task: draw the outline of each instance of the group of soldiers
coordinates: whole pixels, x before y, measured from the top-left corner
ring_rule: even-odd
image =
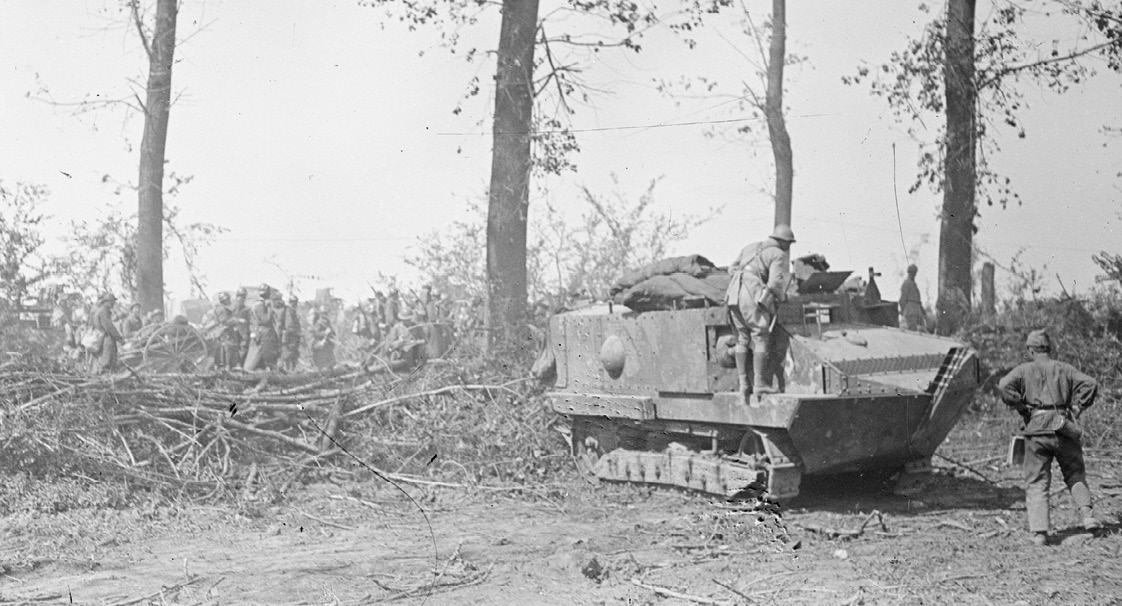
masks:
[[[303,334],[297,297],[291,294],[286,301],[282,293],[265,283],[258,288],[258,299],[251,307],[246,304],[248,293],[245,288],[239,288],[232,299],[226,291],[218,295],[218,302],[206,323],[208,337],[215,342],[214,361],[216,367],[222,369],[267,370],[278,369],[292,372],[298,367]],[[328,315],[318,308],[313,308],[310,320],[311,349],[313,365],[318,368],[332,368],[335,364],[335,332]]]
[[[379,291],[357,307],[350,332],[364,341],[364,348],[373,354],[384,356],[390,361],[403,361],[409,364],[417,364],[428,351],[440,352],[448,336],[445,330],[452,318],[452,304],[449,295],[437,293],[431,285],[424,285],[419,294],[406,299],[396,288],[390,290],[388,295]]]
[[[1058,463],[1065,483],[1079,511],[1083,528],[1094,533],[1103,527],[1094,515],[1092,497],[1087,483],[1079,418],[1096,401],[1099,383],[1071,365],[1052,358],[1052,339],[1045,330],[1035,330],[1028,334],[1025,344],[1028,361],[1015,367],[1000,380],[998,388],[1002,401],[1022,417],[1024,424],[1021,430],[1024,442],[1023,472],[1028,523],[1033,544],[1043,546],[1049,544],[1051,531],[1049,499],[1053,460]],[[740,389],[745,396],[775,392],[764,372],[763,360],[767,357],[779,303],[786,299],[790,265],[789,250],[795,239],[791,227],[780,223],[768,239],[747,245],[730,266],[731,280],[725,296],[730,320],[738,335],[734,351]],[[926,319],[915,278],[918,269],[912,264],[901,290],[900,305],[907,330],[927,330]],[[753,362],[751,371],[748,362],[750,356]]]

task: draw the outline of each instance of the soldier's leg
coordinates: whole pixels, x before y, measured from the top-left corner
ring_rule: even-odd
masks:
[[[1065,482],[1078,509],[1081,516],[1083,526],[1088,529],[1096,529],[1102,526],[1093,516],[1093,505],[1092,496],[1086,480],[1086,474],[1081,442],[1064,436],[1057,436],[1058,444],[1056,455]]]
[[[1025,455],[1023,468],[1025,480],[1025,498],[1030,533],[1047,533],[1050,529],[1050,520],[1048,495],[1051,477],[1051,469],[1053,454],[1050,442],[1055,440],[1054,436],[1025,436]]]
[[[771,374],[769,366],[771,316],[756,306],[750,316],[745,316],[750,328],[753,347],[753,390],[757,395],[776,392],[771,384]]]
[[[733,351],[738,375],[740,393],[746,397],[751,391],[751,384],[748,377],[748,362],[751,340],[749,329],[739,307],[731,304],[729,310],[730,321],[737,334],[737,341]]]

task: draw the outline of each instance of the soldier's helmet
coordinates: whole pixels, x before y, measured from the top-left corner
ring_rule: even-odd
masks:
[[[777,224],[775,227],[771,238],[788,242],[795,242],[795,237],[792,230],[789,225],[783,224]]]
[[[914,264],[910,264],[907,268],[907,273],[910,275],[915,275],[918,271],[918,267]]]
[[[116,298],[114,294],[108,292],[101,294],[97,301],[98,305],[102,304],[106,302],[116,302]]]
[[[294,295],[290,295],[287,302],[294,305],[298,303],[298,299],[296,295],[292,294]]]
[[[221,292],[218,296],[218,301],[223,304],[228,304],[230,301],[230,297],[229,293],[225,292]]]
[[[1048,334],[1044,329],[1031,331],[1027,337],[1026,342],[1026,346],[1032,348],[1038,348],[1048,350],[1051,348],[1051,340]]]
[[[239,287],[236,292],[234,296],[243,298],[247,296],[247,290],[243,287]]]

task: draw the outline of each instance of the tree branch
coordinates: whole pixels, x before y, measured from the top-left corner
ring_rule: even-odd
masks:
[[[1108,41],[1062,56],[1051,57],[1033,62],[1025,64],[1010,66],[997,70],[992,76],[979,82],[977,86],[977,90],[981,90],[987,88],[1000,79],[1012,74],[1022,71],[1029,70],[1049,64],[1068,61],[1072,61],[1078,58],[1097,51],[1107,47],[1114,46],[1114,42]]]

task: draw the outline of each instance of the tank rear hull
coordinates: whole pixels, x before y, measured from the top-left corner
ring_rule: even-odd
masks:
[[[596,474],[611,480],[635,481],[640,477],[682,476],[681,449],[738,464],[754,465],[764,473],[775,497],[794,496],[800,476],[893,469],[928,460],[960,417],[979,382],[976,354],[960,342],[888,327],[845,322],[788,323],[777,327],[770,366],[784,393],[745,397],[734,390],[738,382],[728,349],[732,332],[722,308],[639,313],[602,310],[555,317],[551,329],[558,374],[555,389],[548,394],[554,410],[574,419],[574,451],[600,448],[601,442],[611,443]],[[727,485],[729,477],[744,478],[741,468],[727,467],[710,473],[719,480],[692,480],[686,487]],[[628,445],[608,440],[605,432],[629,431]],[[663,456],[626,454],[634,452],[679,454]],[[588,430],[594,420],[600,433]],[[685,485],[669,478],[664,483]]]

